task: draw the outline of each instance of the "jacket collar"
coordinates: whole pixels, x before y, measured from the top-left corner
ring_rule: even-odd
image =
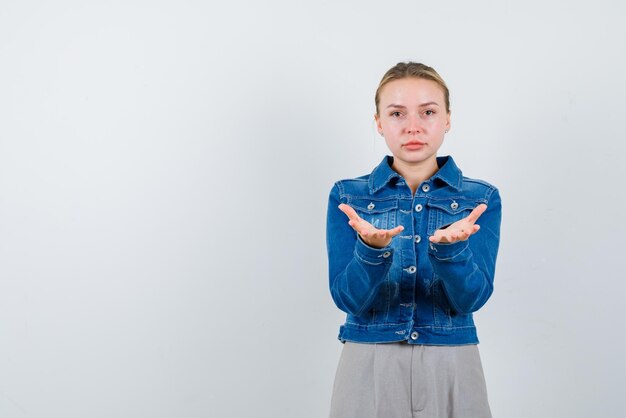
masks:
[[[393,156],[385,156],[381,162],[372,172],[368,180],[369,190],[372,194],[384,187],[393,179],[401,179],[402,177],[391,168],[393,161]],[[430,181],[437,179],[456,189],[461,189],[462,173],[455,163],[451,156],[444,156],[442,157],[437,157],[437,162],[439,169],[431,178]]]

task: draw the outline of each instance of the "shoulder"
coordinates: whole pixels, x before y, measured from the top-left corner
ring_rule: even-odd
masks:
[[[465,176],[462,176],[461,181],[461,189],[462,193],[469,196],[473,196],[481,198],[486,201],[490,201],[494,198],[499,198],[499,191],[497,187],[491,183],[481,179],[473,178]]]
[[[353,178],[343,179],[339,180],[335,182],[332,188],[331,193],[337,193],[339,198],[344,197],[349,194],[351,195],[356,194],[369,194],[369,182],[371,174],[366,174],[361,176]]]

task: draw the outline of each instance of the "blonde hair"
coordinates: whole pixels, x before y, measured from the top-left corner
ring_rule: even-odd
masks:
[[[450,106],[449,91],[447,86],[441,77],[433,68],[420,63],[410,62],[400,62],[386,72],[380,82],[375,95],[376,114],[379,114],[379,109],[380,93],[385,85],[392,81],[412,77],[430,80],[438,84],[441,88],[444,94],[446,110],[449,114],[450,110]]]

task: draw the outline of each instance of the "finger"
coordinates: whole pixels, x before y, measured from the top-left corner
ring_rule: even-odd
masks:
[[[487,204],[481,204],[472,210],[472,211],[465,219],[471,223],[475,223],[478,218],[484,213],[487,208]]]
[[[434,243],[438,243],[441,242],[443,235],[441,231],[439,230],[437,230],[433,235],[429,237],[429,241]]]
[[[360,231],[362,228],[359,221],[357,220],[349,220],[348,223],[356,232],[360,232]]]
[[[353,229],[354,231],[363,236],[364,236],[370,233],[369,232],[368,224],[363,222],[359,219],[360,220],[349,220],[348,223]]]
[[[386,236],[391,238],[397,235],[404,230],[404,227],[400,225],[392,229],[384,231],[386,232]]]
[[[342,203],[337,207],[352,220],[359,220],[361,219],[355,210],[350,206],[346,204]]]
[[[476,224],[474,225],[472,225],[472,227],[464,232],[465,238],[462,240],[464,240],[468,239],[471,235],[475,234],[480,228],[480,226]]]

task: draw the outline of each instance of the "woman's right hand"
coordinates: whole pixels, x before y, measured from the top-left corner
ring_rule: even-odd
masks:
[[[405,228],[401,225],[389,230],[376,228],[359,216],[353,208],[346,204],[341,203],[338,207],[343,213],[347,215],[349,219],[348,223],[359,235],[366,244],[374,248],[382,248],[389,245],[393,237],[399,234]]]

